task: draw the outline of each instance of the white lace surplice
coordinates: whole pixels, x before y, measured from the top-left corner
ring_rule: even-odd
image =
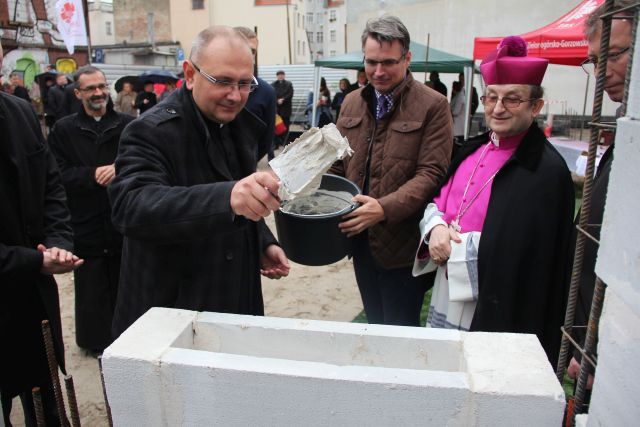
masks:
[[[452,251],[448,262],[443,266],[439,266],[431,260],[430,256],[419,257],[420,247],[414,261],[413,275],[416,276],[437,270],[427,321],[427,326],[453,329],[469,330],[475,309],[478,295],[478,282],[477,257],[481,234],[480,232],[460,233],[461,243],[451,242]],[[447,226],[446,222],[442,219],[443,213],[438,210],[436,205],[432,203],[428,206],[420,223],[421,237],[422,235],[421,246],[428,245],[428,236],[433,227],[441,224]]]

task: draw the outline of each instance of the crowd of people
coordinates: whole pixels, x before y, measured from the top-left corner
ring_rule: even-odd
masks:
[[[76,344],[92,353],[98,354],[152,306],[257,315],[264,315],[260,276],[277,279],[290,274],[288,257],[263,219],[280,207],[278,178],[270,171],[257,171],[257,160],[264,154],[272,156],[276,113],[289,127],[293,87],[281,70],[271,86],[255,75],[255,55],[259,40],[249,28],[216,26],[200,31],[183,66],[184,82],[178,89],[171,87],[157,100],[151,86],[137,95],[127,82],[113,103],[105,75],[100,69],[85,65],[76,72],[72,89],[79,111],[67,114],[61,109],[69,84],[61,74],[48,91],[54,119],[46,141],[32,107],[17,96],[0,93],[0,227],[0,340],[12,349],[0,353],[0,388],[5,425],[9,425],[13,397],[20,396],[28,423],[36,423],[31,388],[40,386],[48,425],[59,423],[40,328],[41,320],[51,321],[60,368],[65,372],[58,295],[53,274],[75,271]],[[368,21],[361,37],[364,65],[354,85],[344,78],[332,100],[325,82],[320,85],[317,119],[334,109],[338,129],[348,139],[355,154],[334,164],[330,171],[356,183],[363,191],[353,199],[359,204],[338,226],[353,242],[353,266],[368,322],[417,327],[426,291],[433,288],[427,326],[465,330],[536,334],[552,365],[557,362],[575,234],[573,185],[566,164],[535,123],[544,104],[542,83],[549,61],[528,55],[520,37],[509,37],[484,59],[479,69],[487,86],[480,99],[489,131],[469,140],[453,154],[453,137],[459,134],[455,122],[464,86],[463,75],[453,87],[451,105],[435,84],[439,79],[432,74],[433,88],[412,78],[410,35],[400,19],[386,15]],[[613,101],[621,102],[631,31],[629,19],[614,20],[605,89]],[[597,171],[593,222],[601,220],[613,147],[609,148]],[[600,7],[588,22],[589,64],[599,68]],[[590,306],[594,261],[583,266],[581,308]],[[576,359],[569,366],[570,375],[576,376]],[[132,107],[144,112],[135,119]]]

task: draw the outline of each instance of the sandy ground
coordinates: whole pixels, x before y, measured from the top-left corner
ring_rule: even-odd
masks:
[[[278,280],[262,279],[266,315],[270,316],[343,321],[351,321],[363,309],[355,280],[351,261],[345,259],[337,263],[322,267],[310,267],[292,263],[291,273],[288,277]],[[64,274],[56,277],[60,291],[61,311],[68,373],[73,376],[82,424],[86,426],[108,426],[97,359],[88,355],[75,344],[74,301],[73,274]],[[18,427],[24,425],[19,399],[15,399],[11,422]],[[276,231],[272,215],[266,221],[274,232]]]

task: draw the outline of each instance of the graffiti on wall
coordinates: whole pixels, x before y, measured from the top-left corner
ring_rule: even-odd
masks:
[[[22,75],[26,87],[31,87],[36,75],[46,70],[50,62],[48,49],[52,47],[64,50],[65,45],[56,25],[55,0],[7,0],[8,20],[2,19],[4,25],[0,25],[0,38],[4,41],[12,41],[18,48],[6,53],[1,72],[6,76],[15,71]],[[69,74],[74,72],[78,66],[73,58],[58,58],[55,65],[59,72]]]

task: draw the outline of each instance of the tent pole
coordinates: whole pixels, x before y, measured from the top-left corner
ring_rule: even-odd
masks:
[[[318,124],[316,119],[317,105],[319,97],[320,75],[320,67],[314,66],[314,76],[313,97],[311,121],[310,125],[313,127],[317,126]]]
[[[587,77],[586,84],[584,100],[583,105],[582,117],[580,131],[579,135],[579,139],[582,140],[583,133],[584,127],[584,118],[586,114],[587,103],[588,93],[590,82],[590,74],[587,73]]]
[[[463,72],[465,79],[465,112],[464,135],[464,141],[468,140],[470,131],[471,108],[471,104],[474,73],[473,72],[473,67],[464,67]]]
[[[430,40],[430,33],[427,33],[427,43],[425,53],[425,69],[424,74],[425,72],[424,79],[425,84],[428,80],[428,69],[427,71],[428,65],[429,52]]]

